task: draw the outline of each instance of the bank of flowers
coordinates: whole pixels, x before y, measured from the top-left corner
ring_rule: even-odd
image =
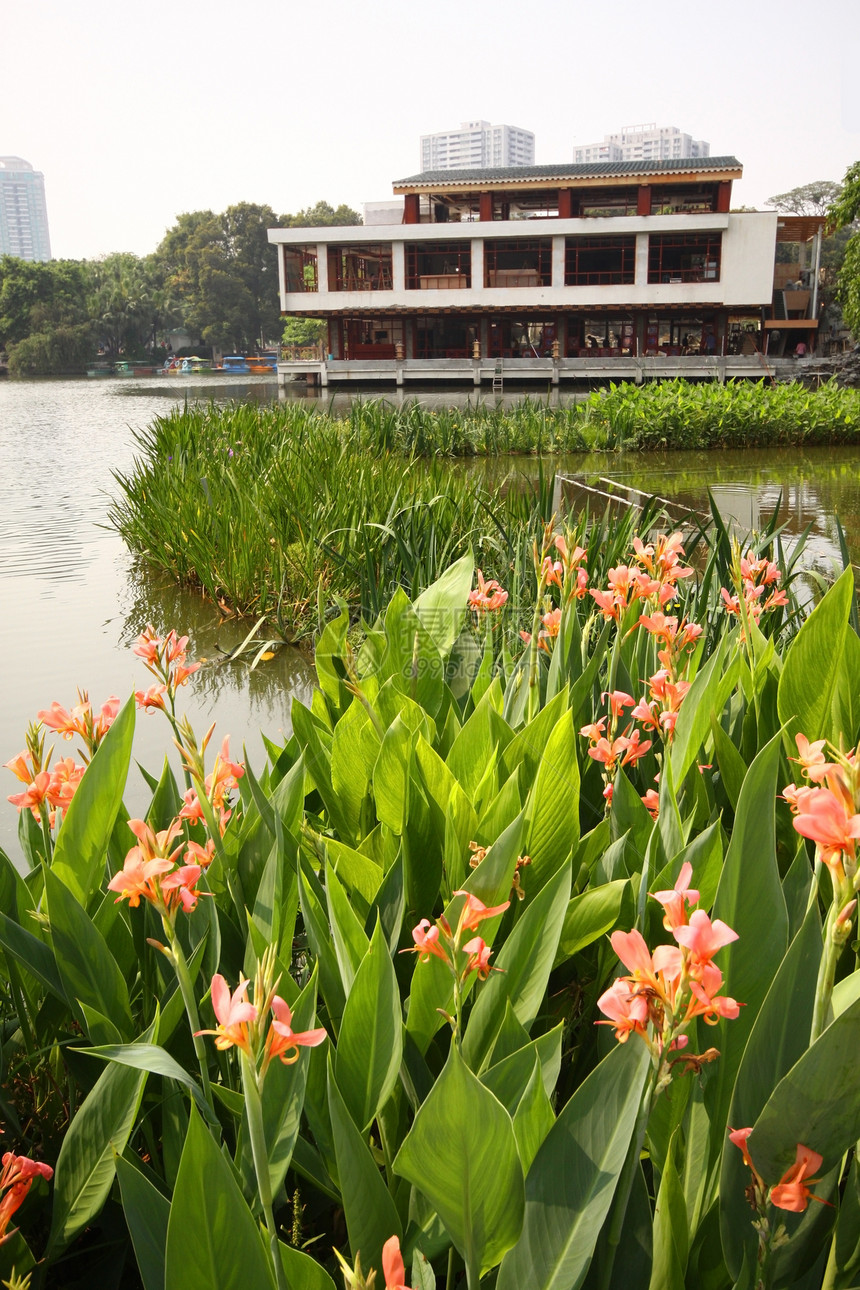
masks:
[[[309,706],[293,701],[291,737],[255,769],[220,731],[194,732],[181,709],[198,670],[185,636],[146,629],[134,649],[149,676],[133,696],[48,702],[9,761],[25,873],[0,853],[4,1156],[0,1187],[0,1276],[18,1289],[140,1280],[145,1289],[492,1287],[847,1287],[857,1282],[860,979],[855,960],[860,819],[860,645],[850,623],[854,586],[847,571],[797,630],[785,571],[768,547],[732,550],[722,585],[690,567],[680,534],[635,534],[623,559],[603,569],[575,533],[544,529],[532,550],[530,620],[522,627],[508,588],[464,556],[413,601],[399,590],[355,646],[346,610],[330,620],[316,643],[317,689]],[[140,819],[122,806],[137,720],[163,720],[169,761],[144,776],[153,796]]]

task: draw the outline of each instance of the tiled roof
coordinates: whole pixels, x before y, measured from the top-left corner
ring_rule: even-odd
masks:
[[[488,168],[435,170],[422,172],[394,182],[394,187],[458,185],[477,182],[522,181],[541,178],[550,179],[569,179],[669,173],[678,172],[716,170],[741,170],[741,163],[733,156],[692,158],[575,164],[516,166]]]

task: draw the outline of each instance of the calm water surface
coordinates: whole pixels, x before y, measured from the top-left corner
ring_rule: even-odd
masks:
[[[286,649],[251,673],[246,663],[220,664],[218,646],[227,651],[241,641],[249,626],[223,621],[211,604],[162,580],[142,574],[105,520],[116,486],[111,472],[128,470],[134,458],[134,429],[184,398],[278,398],[274,383],[257,377],[236,386],[212,379],[206,386],[158,377],[138,380],[84,380],[0,381],[0,764],[20,751],[28,722],[54,699],[70,707],[80,685],[98,706],[111,693],[124,697],[150,679],[129,647],[149,621],[161,634],[173,626],[191,636],[190,656],[210,659],[184,691],[182,705],[200,734],[216,718],[218,734],[230,733],[235,753],[244,741],[254,765],[263,764],[260,730],[276,740],[288,733],[290,696],[309,697],[313,673],[305,655]],[[842,448],[713,454],[613,455],[569,458],[558,464],[567,471],[606,475],[700,508],[711,485],[724,511],[737,517],[742,527],[757,527],[782,497],[780,517],[793,535],[812,525],[807,559],[827,575],[839,561],[835,517],[838,511],[855,560],[860,559],[860,453]],[[169,744],[167,722],[157,714],[138,717],[135,757],[155,773]],[[16,813],[4,800],[18,785],[6,770],[0,773],[0,847],[17,856]],[[429,404],[466,404],[466,394],[436,391],[418,396]],[[148,795],[133,775],[126,800],[131,810],[143,808]],[[507,475],[512,463],[475,463],[490,483]],[[528,459],[518,459],[512,469],[532,473],[534,466]],[[327,397],[337,410],[356,394]]]

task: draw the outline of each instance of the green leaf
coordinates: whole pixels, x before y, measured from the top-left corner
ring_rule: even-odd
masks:
[[[524,1174],[527,1174],[536,1154],[555,1122],[555,1118],[549,1098],[544,1087],[539,1058],[536,1057],[531,1077],[524,1090],[513,1117],[514,1132]]]
[[[392,1234],[403,1235],[401,1223],[395,1205],[369,1149],[348,1111],[329,1060],[328,1073],[328,1103],[335,1149],[338,1177],[352,1254],[361,1253],[363,1267],[381,1269],[381,1251],[385,1242]]]
[[[351,990],[355,975],[367,952],[368,940],[364,929],[331,865],[326,866],[326,890],[331,931],[331,936],[338,962],[345,995]]]
[[[671,757],[674,782],[680,787],[687,772],[693,764],[710,729],[712,715],[718,720],[727,699],[737,684],[739,665],[735,658],[723,674],[726,656],[733,643],[732,633],[726,632],[721,637],[718,647],[696,675],[680,709],[671,748]]]
[[[63,881],[50,870],[44,876],[54,953],[69,1003],[79,1000],[114,1022],[124,1039],[130,1038],[134,1030],[126,982],[105,941],[84,909]]]
[[[469,1288],[477,1290],[479,1275],[495,1266],[519,1236],[523,1215],[523,1177],[511,1118],[505,1109],[468,1069],[453,1043],[445,1067],[427,1099],[423,1102],[392,1167],[416,1186],[434,1207],[466,1265]]]
[[[310,1053],[303,1052],[296,1063],[286,1064],[278,1060],[272,1063],[267,1073],[262,1095],[263,1124],[266,1141],[272,1193],[276,1194],[282,1185],[293,1154],[300,1127],[310,1063]],[[292,1006],[292,1027],[295,1033],[314,1028],[317,991],[317,974],[316,969]]]
[[[145,1176],[140,1168],[136,1168],[122,1157],[116,1159],[116,1170],[121,1192],[124,1216],[129,1230],[144,1290],[164,1290],[166,1245],[170,1203]]]
[[[402,1024],[399,988],[381,924],[378,919],[369,947],[357,972],[347,999],[338,1040],[335,1068],[337,1082],[355,1124],[366,1132],[380,1109],[388,1099],[397,1081],[402,1054]]]
[[[496,1061],[494,1052],[494,1064],[481,1074],[481,1081],[513,1116],[531,1077],[536,1056],[540,1061],[542,1080],[548,1098],[554,1094],[561,1063],[561,1048],[563,1024],[559,1023],[556,1027],[515,1051]]]
[[[280,1242],[280,1253],[287,1284],[291,1290],[335,1290],[335,1284],[324,1268],[309,1255],[302,1250]]]
[[[402,836],[409,811],[409,793],[414,736],[399,715],[386,731],[373,772],[373,787],[378,818],[398,836]]]
[[[814,1004],[818,968],[822,948],[820,923],[816,907],[809,908],[802,929],[794,939],[775,976],[753,1027],[740,1064],[732,1098],[729,1125],[733,1128],[744,1128],[755,1124],[772,1090],[807,1049]],[[748,1220],[749,1209],[745,1194],[750,1177],[740,1151],[727,1143],[723,1150],[719,1190],[721,1235],[727,1266],[734,1277],[739,1274],[745,1248],[754,1256],[756,1235]]]
[[[0,910],[0,944],[5,952],[20,963],[48,990],[64,1004],[68,1003],[64,986],[58,970],[54,954],[51,948]]]
[[[526,847],[533,863],[528,872],[527,892],[533,897],[577,847],[579,839],[579,797],[580,781],[572,713],[568,711],[562,715],[549,738],[538,768],[536,779],[526,809],[527,826]]]
[[[165,1290],[227,1290],[232,1287],[247,1286],[259,1290],[274,1290],[274,1275],[258,1226],[240,1190],[230,1165],[192,1107],[171,1206],[167,1232]]]
[[[567,1104],[539,1150],[526,1179],[526,1205],[522,1236],[502,1262],[496,1290],[578,1290],[587,1272],[597,1237],[611,1204],[619,1175],[629,1150],[650,1063],[644,1043],[618,1044],[588,1077]]]
[[[112,1063],[98,1080],[76,1113],[63,1140],[55,1170],[52,1224],[47,1252],[49,1256],[59,1252],[100,1212],[114,1180],[116,1157],[122,1154],[136,1120],[147,1076],[146,1072]],[[141,1039],[148,1044],[154,1031],[152,1027]]]
[[[319,969],[321,991],[330,1015],[337,1024],[342,1015],[345,1002],[345,993],[339,961],[332,940],[325,903],[325,896],[315,874],[302,858],[298,871],[299,898],[304,926]]]
[[[617,879],[593,889],[589,889],[571,899],[565,912],[554,967],[565,961],[615,928],[619,916],[625,891],[629,888],[629,879]]]
[[[432,638],[443,659],[449,655],[458,636],[466,615],[468,596],[471,589],[474,566],[473,558],[470,552],[448,567],[438,580],[425,589],[413,603],[413,607],[423,626]]]
[[[504,944],[495,961],[497,969],[482,986],[470,1015],[463,1041],[463,1057],[476,1072],[486,1062],[505,1015],[506,1001],[510,1001],[517,1020],[528,1031],[543,1001],[556,950],[570,890],[570,866],[566,865],[556,873],[528,906]]]
[[[854,591],[854,569],[845,570],[807,619],[787,651],[779,683],[777,704],[780,722],[787,723],[795,718],[794,733],[803,733],[810,741],[834,737],[832,714],[837,681],[839,677]]]
[[[803,1144],[823,1156],[822,1172],[829,1171],[860,1136],[860,1085],[856,1078],[857,1055],[860,1050],[860,1003],[859,999],[832,1022],[782,1079],[770,1095],[748,1141],[749,1154],[766,1183],[774,1184],[794,1162],[797,1144]]]
[[[781,963],[787,947],[788,921],[776,858],[775,827],[776,778],[779,765],[781,734],[777,734],[758,754],[745,777],[712,915],[722,920],[738,934],[738,939],[720,951],[718,964],[725,977],[724,993],[744,1004],[735,1020],[722,1019],[716,1028],[701,1026],[702,1049],[712,1045],[721,1053],[714,1075],[706,1084],[706,1103],[711,1119],[713,1160],[722,1152],[732,1090],[741,1057],[767,989]]]
[[[689,1245],[687,1212],[684,1195],[675,1162],[678,1133],[677,1129],[672,1140],[661,1179],[655,1207],[653,1243],[653,1257],[650,1290],[684,1290]]]
[[[92,894],[101,883],[110,839],[121,803],[128,775],[135,721],[135,701],[133,695],[122,707],[81,780],[67,810],[56,840],[52,870],[85,908]]]
[[[211,1114],[197,1083],[180,1064],[161,1047],[155,1044],[134,1043],[115,1045],[111,1044],[80,1050],[84,1055],[175,1080],[188,1088],[200,1105],[201,1111],[211,1119]]]

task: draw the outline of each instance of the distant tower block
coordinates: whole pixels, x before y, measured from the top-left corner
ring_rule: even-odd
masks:
[[[43,173],[34,170],[31,164],[18,156],[0,157],[0,255],[9,255],[29,261],[49,261],[51,255]]]
[[[458,129],[422,135],[420,142],[422,171],[505,167],[534,165],[535,137],[533,133],[517,127],[503,124],[493,125],[483,120],[462,122]]]

